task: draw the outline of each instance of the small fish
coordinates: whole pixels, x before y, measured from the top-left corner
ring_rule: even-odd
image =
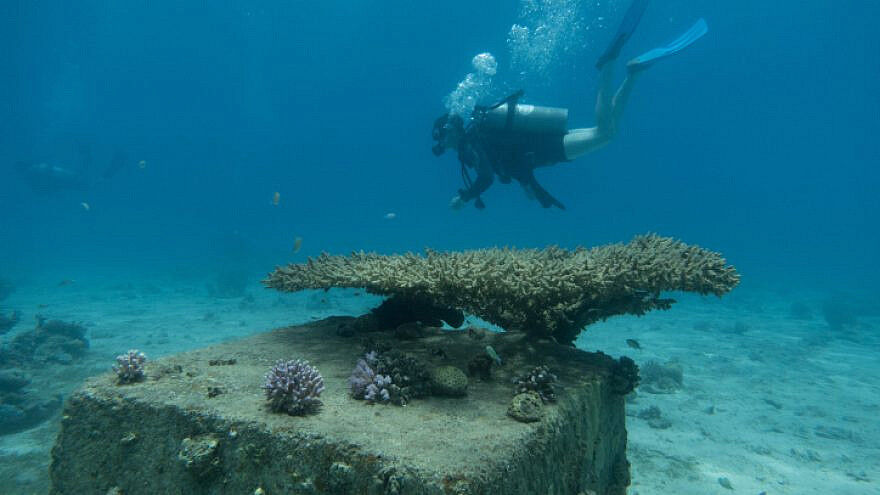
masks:
[[[272,197],[272,204],[275,206],[279,206],[281,197],[280,192],[275,191]]]
[[[626,339],[626,342],[629,347],[636,349],[641,350],[642,348],[640,344],[637,340],[633,339]]]
[[[293,248],[292,250],[294,254],[299,252],[300,248],[301,250],[303,240],[302,237],[296,237],[293,244]]]
[[[67,279],[60,281],[58,285],[60,287],[72,285],[75,281],[75,280],[70,279]]]
[[[138,168],[141,169],[145,169],[147,165],[147,162],[144,160],[140,160],[138,163]]]
[[[396,218],[396,213],[392,212],[390,212],[386,214],[385,213],[384,218],[387,220],[392,220]]]
[[[90,211],[90,205],[86,202],[81,202],[81,207],[86,211]]]

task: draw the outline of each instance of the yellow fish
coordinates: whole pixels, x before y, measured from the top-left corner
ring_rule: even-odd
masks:
[[[293,248],[293,253],[297,253],[301,248],[303,239],[301,238],[303,237],[296,237],[294,241]]]
[[[279,205],[281,196],[280,194],[281,193],[276,191],[273,195],[272,199],[272,203],[274,206],[278,206]]]
[[[81,202],[81,204],[82,208],[86,211],[90,211],[90,205],[86,202]]]
[[[141,169],[145,169],[147,164],[148,163],[144,160],[140,160],[138,163],[138,167]]]

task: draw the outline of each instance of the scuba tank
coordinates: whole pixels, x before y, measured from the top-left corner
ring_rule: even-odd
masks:
[[[527,104],[515,104],[511,112],[511,103],[503,103],[503,104],[487,111],[484,118],[484,123],[488,128],[500,130],[507,129],[516,132],[547,134],[565,134],[568,129],[567,119],[568,115],[568,109],[551,107],[538,106]],[[512,119],[508,114],[512,112]],[[508,118],[511,119],[508,127]]]
[[[506,153],[513,153],[520,134],[565,135],[568,131],[568,109],[564,108],[547,107],[524,104],[518,104],[518,100],[523,96],[524,91],[520,90],[489,106],[475,105],[471,120],[465,129],[465,136],[469,136],[473,139],[480,140],[480,128],[503,132],[502,145]],[[467,169],[467,165],[460,155],[462,179],[466,189],[471,189],[473,182]],[[551,199],[553,204],[563,209],[565,207],[542,189],[545,195]],[[478,195],[474,205],[480,210],[486,207]],[[435,124],[435,131],[438,127],[439,119]],[[434,146],[437,155],[438,146]]]
[[[568,109],[562,108],[538,106],[517,103],[524,93],[521,89],[491,106],[479,106],[475,108],[475,116],[478,121],[487,128],[495,130],[504,130],[518,132],[544,134],[565,134],[568,130]]]

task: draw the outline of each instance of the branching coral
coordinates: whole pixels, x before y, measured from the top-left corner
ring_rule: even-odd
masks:
[[[131,349],[126,354],[118,355],[116,359],[117,364],[112,367],[117,376],[117,384],[126,384],[141,381],[145,375],[145,364],[147,359],[145,354],[135,349]]]
[[[550,372],[548,366],[536,366],[528,372],[513,379],[516,394],[531,392],[537,393],[543,402],[556,402],[556,394],[554,384],[557,380],[557,376]]]
[[[412,357],[399,352],[391,350],[380,354],[375,351],[368,352],[363,358],[358,360],[357,364],[349,378],[349,383],[351,394],[355,399],[364,400],[370,403],[389,402],[398,405],[405,405],[413,399],[429,395],[430,387],[430,378],[423,363]]]
[[[355,368],[349,378],[349,383],[352,396],[356,399],[365,400],[371,403],[378,402],[388,402],[392,399],[389,389],[392,384],[391,376],[377,374],[374,369],[378,360],[376,352],[369,352],[363,359],[359,359]]]
[[[265,377],[264,389],[270,410],[274,412],[282,412],[292,415],[303,415],[316,412],[322,404],[319,398],[324,389],[323,377],[315,367],[309,365],[308,361],[298,360],[279,360]]]
[[[518,330],[555,337],[561,343],[571,343],[584,326],[617,314],[642,314],[653,309],[668,309],[674,300],[659,298],[660,291],[687,291],[721,296],[739,283],[739,275],[719,254],[669,238],[652,235],[636,236],[630,243],[571,250],[553,247],[542,249],[491,249],[445,253],[428,250],[424,254],[384,255],[360,252],[345,256],[322,255],[305,263],[279,267],[263,281],[266,286],[284,291],[338,287],[363,288],[372,293],[407,298],[427,298],[441,306],[460,309],[510,330]]]

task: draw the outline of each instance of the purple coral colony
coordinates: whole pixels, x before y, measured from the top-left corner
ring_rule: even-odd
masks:
[[[359,359],[354,370],[349,378],[349,383],[352,396],[356,399],[365,400],[371,403],[380,402],[388,402],[392,399],[389,391],[392,381],[391,376],[378,374],[374,369],[377,366],[378,360],[377,352],[373,351],[368,353],[361,359]]]
[[[145,374],[144,366],[147,359],[145,354],[136,349],[132,349],[125,354],[120,355],[116,357],[117,364],[112,367],[117,376],[117,384],[126,384],[140,381],[144,378]]]
[[[266,376],[264,387],[269,407],[273,412],[282,412],[291,415],[303,415],[315,412],[322,404],[319,397],[324,390],[323,378],[317,369],[306,361],[300,360],[279,360]]]

